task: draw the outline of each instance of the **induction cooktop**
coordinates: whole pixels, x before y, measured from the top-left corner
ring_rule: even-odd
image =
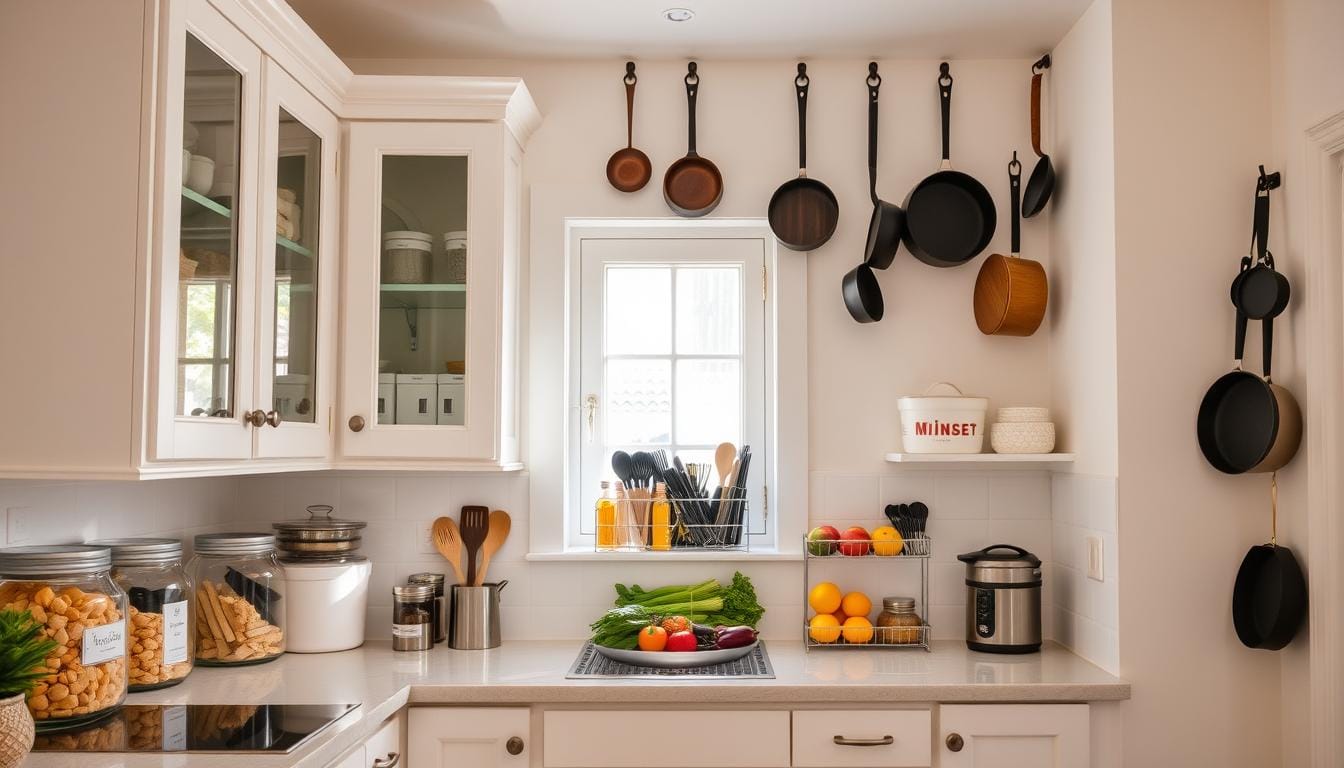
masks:
[[[289,753],[354,709],[359,704],[319,705],[262,704],[258,705],[127,705],[99,720],[70,729],[37,734],[33,752],[96,752],[141,753],[191,752],[204,753]]]

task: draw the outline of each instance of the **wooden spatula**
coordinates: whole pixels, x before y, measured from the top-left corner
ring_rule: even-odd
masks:
[[[486,506],[462,506],[461,515],[461,537],[467,554],[466,585],[475,585],[477,572],[476,563],[477,553],[487,537],[489,529],[489,511]]]
[[[461,565],[462,551],[461,535],[455,522],[450,517],[439,517],[434,521],[432,529],[433,539],[436,549],[449,563],[452,567],[458,584],[465,584],[465,579]]]
[[[492,556],[503,544],[511,530],[511,519],[508,513],[502,510],[495,510],[489,513],[488,522],[488,532],[482,546],[481,563],[473,585],[478,587],[484,585],[489,564]]]

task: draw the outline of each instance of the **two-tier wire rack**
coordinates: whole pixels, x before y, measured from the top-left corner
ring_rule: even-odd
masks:
[[[884,627],[874,626],[870,640],[864,643],[847,642],[843,630],[833,642],[822,642],[814,638],[812,630],[805,616],[803,632],[805,646],[808,652],[815,648],[836,649],[896,650],[918,648],[930,651],[931,628],[927,620],[929,596],[929,571],[932,543],[927,535],[904,539],[899,553],[882,555],[876,553],[891,548],[891,542],[876,542],[870,539],[814,540],[804,538],[803,605],[807,606],[812,583],[812,569],[824,561],[862,561],[866,567],[874,567],[880,564],[893,564],[882,570],[890,570],[897,567],[894,563],[918,564],[920,578],[919,601],[916,606],[916,613],[926,618],[918,626]],[[846,554],[856,552],[861,550],[865,554]]]

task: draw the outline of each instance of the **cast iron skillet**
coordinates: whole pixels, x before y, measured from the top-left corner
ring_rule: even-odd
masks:
[[[699,81],[696,62],[690,62],[685,79],[688,103],[688,154],[674,163],[664,175],[663,186],[665,200],[674,213],[684,217],[699,217],[710,213],[720,202],[723,191],[723,181],[720,172],[712,162],[699,156],[696,151],[696,99]]]
[[[1025,218],[1031,218],[1043,210],[1050,198],[1055,184],[1055,174],[1050,157],[1041,151],[1040,141],[1041,131],[1040,111],[1042,72],[1051,66],[1051,56],[1047,54],[1032,65],[1033,77],[1031,87],[1031,134],[1032,146],[1039,159],[1033,169],[1023,193],[1022,214]]]
[[[780,186],[772,196],[768,209],[768,219],[772,230],[781,243],[791,250],[810,251],[820,247],[832,237],[838,222],[838,203],[834,194],[823,182],[807,177],[806,162],[806,109],[809,81],[804,63],[799,63],[794,83],[798,104],[799,126],[799,175]]]
[[[954,267],[965,263],[983,251],[992,238],[996,223],[996,213],[992,198],[984,186],[971,176],[950,169],[950,104],[953,80],[949,73],[949,65],[944,61],[940,66],[939,87],[942,124],[942,159],[939,171],[920,182],[905,199],[906,225],[903,240],[908,250],[920,261],[935,267]]]
[[[899,206],[880,200],[876,191],[877,146],[878,136],[878,94],[881,82],[876,62],[870,62],[866,81],[869,97],[868,140],[868,170],[873,208],[868,229],[864,260],[865,265],[878,269],[886,269],[893,261],[905,228],[905,213]]]
[[[846,307],[853,318],[860,323],[868,323],[881,321],[884,311],[884,303],[879,283],[873,270],[866,263],[862,263],[846,274],[842,280],[842,292]]]
[[[1299,565],[1290,550],[1276,544],[1277,500],[1277,478],[1271,478],[1272,511],[1274,523],[1270,543],[1251,547],[1241,564],[1235,581],[1232,607],[1234,628],[1241,642],[1249,648],[1275,650],[1283,648],[1293,639],[1305,616],[1308,601],[1306,581]]]

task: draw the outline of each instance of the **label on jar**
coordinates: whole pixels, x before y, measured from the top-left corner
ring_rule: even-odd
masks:
[[[119,621],[85,629],[82,635],[82,651],[80,661],[85,666],[98,665],[114,659],[124,658],[126,654],[125,641],[125,619]]]
[[[163,663],[170,664],[185,662],[188,658],[187,645],[187,625],[188,605],[186,601],[163,604]]]
[[[174,752],[187,750],[188,711],[186,705],[163,706],[162,727],[162,749],[166,752]]]
[[[422,636],[429,625],[422,623],[417,624],[393,624],[393,636],[403,638],[416,638]]]

